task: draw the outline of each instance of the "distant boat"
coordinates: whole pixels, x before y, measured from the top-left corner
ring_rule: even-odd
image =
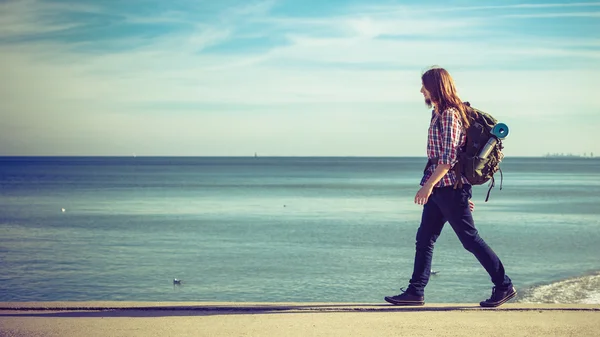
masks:
[[[255,151],[254,157],[257,158],[258,157],[256,152]]]

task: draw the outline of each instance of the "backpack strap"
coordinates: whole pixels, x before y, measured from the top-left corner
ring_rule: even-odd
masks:
[[[453,170],[455,174],[457,180],[455,184],[454,185],[454,189],[461,188],[463,187],[462,178],[462,165],[461,160],[458,160],[457,162],[451,170]]]
[[[492,187],[493,189],[495,185],[495,181],[494,176],[492,176],[492,180],[490,184],[490,187],[487,194],[485,202],[487,202],[489,198]],[[499,171],[501,176],[500,190],[502,190],[503,176],[502,170],[499,167]]]
[[[491,191],[495,185],[495,180],[493,176],[492,175],[492,180],[490,184],[490,187],[487,193],[487,195],[485,201],[486,202],[488,201],[490,194]]]
[[[434,157],[429,159],[428,160],[424,169],[423,173],[427,173],[426,172],[433,164],[438,162],[439,158],[438,157]]]
[[[502,190],[503,176],[503,174],[501,169],[500,167],[498,168],[501,176],[501,181],[500,188],[498,189]]]

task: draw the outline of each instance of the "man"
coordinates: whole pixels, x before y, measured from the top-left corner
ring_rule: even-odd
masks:
[[[485,307],[497,307],[514,297],[517,293],[510,278],[506,275],[503,265],[498,257],[479,235],[472,218],[471,186],[464,176],[458,175],[451,168],[457,163],[460,147],[464,145],[466,140],[466,131],[470,122],[467,110],[457,94],[453,79],[444,68],[433,68],[423,73],[421,91],[429,108],[433,107],[432,116],[429,128],[427,149],[428,163],[421,181],[421,187],[414,199],[415,203],[423,206],[421,223],[416,236],[416,250],[413,273],[408,288],[398,295],[385,297],[386,301],[395,305],[424,305],[424,289],[429,281],[434,244],[439,236],[445,223],[449,223],[465,248],[474,255],[489,274],[494,285],[491,297],[479,304]],[[460,180],[462,181],[462,187],[455,187]]]

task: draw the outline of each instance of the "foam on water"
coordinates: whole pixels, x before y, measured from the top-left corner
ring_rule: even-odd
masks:
[[[520,298],[519,302],[528,303],[572,303],[595,304],[600,304],[600,272],[596,272],[592,274],[560,281],[545,285],[540,285],[527,290],[524,295]]]
[[[600,291],[595,292],[591,293],[590,293],[587,298],[581,301],[581,303],[586,304],[600,304]]]

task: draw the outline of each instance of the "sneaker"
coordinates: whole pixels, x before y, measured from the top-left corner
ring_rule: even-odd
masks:
[[[509,300],[516,296],[517,292],[515,288],[511,286],[509,289],[503,291],[495,289],[497,287],[493,287],[492,294],[491,298],[484,301],[480,302],[480,306],[485,307],[497,307],[503,304]]]
[[[414,295],[408,292],[401,288],[402,293],[398,295],[394,296],[388,296],[384,298],[386,302],[396,305],[410,306],[413,305],[415,306],[424,305],[424,296],[420,296]]]

